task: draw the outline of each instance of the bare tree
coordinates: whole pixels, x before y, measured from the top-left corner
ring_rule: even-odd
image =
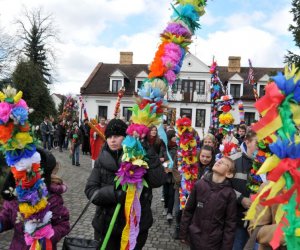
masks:
[[[33,63],[38,66],[43,76],[43,80],[45,84],[51,84],[53,81],[53,76],[55,72],[55,63],[56,61],[54,43],[58,41],[58,32],[56,28],[55,30],[54,20],[51,14],[45,15],[41,8],[28,11],[25,7],[24,12],[21,18],[16,21],[19,26],[18,34],[20,47],[20,52],[28,58]]]
[[[4,29],[0,27],[0,79],[8,78],[10,74],[13,62],[16,56],[16,45],[14,39],[4,31]]]

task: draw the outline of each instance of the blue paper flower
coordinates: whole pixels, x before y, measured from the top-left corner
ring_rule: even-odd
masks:
[[[12,109],[12,114],[15,119],[22,125],[24,125],[26,121],[27,119],[28,121],[28,110],[22,107],[16,107]]]

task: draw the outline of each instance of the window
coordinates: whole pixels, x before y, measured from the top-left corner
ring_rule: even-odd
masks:
[[[233,98],[240,98],[240,91],[241,85],[239,84],[230,84],[230,94],[231,94]]]
[[[187,109],[181,108],[180,111],[180,116],[183,117],[184,116],[189,118],[192,119],[192,109]]]
[[[141,89],[142,85],[143,85],[143,81],[139,81],[141,80],[137,81],[137,89]]]
[[[175,92],[179,91],[179,93],[182,89],[182,83],[180,79],[176,79],[176,80],[172,86],[172,91]]]
[[[127,120],[125,121],[129,121],[131,117],[132,113],[132,111],[128,109],[131,107],[123,107],[123,117]]]
[[[122,86],[122,80],[112,80],[112,91],[113,93],[117,93]]]
[[[255,113],[253,112],[245,112],[245,117],[244,115],[245,119],[245,123],[249,126],[255,121]]]
[[[196,81],[195,84],[195,91],[198,93],[196,94],[204,95],[205,93],[205,81],[201,80],[202,81]]]
[[[261,97],[265,95],[265,85],[259,85],[259,97]]]
[[[206,110],[204,109],[196,109],[196,119],[195,126],[198,127],[205,127],[205,118]]]
[[[98,117],[100,118],[101,117],[105,117],[103,118],[107,119],[107,108],[108,110],[107,106],[98,106]]]

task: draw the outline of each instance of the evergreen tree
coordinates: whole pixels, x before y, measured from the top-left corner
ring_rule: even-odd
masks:
[[[19,35],[23,43],[22,50],[24,53],[33,64],[37,65],[39,70],[41,72],[44,84],[52,84],[52,71],[55,59],[55,55],[53,45],[53,41],[57,40],[57,31],[54,30],[53,26],[53,21],[51,15],[43,16],[42,12],[39,8],[38,10],[33,10],[29,12],[25,11],[25,18],[18,20],[17,22],[21,28]]]
[[[36,20],[33,20],[33,25],[31,28],[29,33],[26,33],[25,42],[25,54],[29,59],[31,61],[36,65],[38,65],[40,71],[43,77],[43,81],[47,84],[51,83],[50,82],[50,70],[47,63],[47,58],[46,54],[45,45],[42,41],[42,31],[41,29],[37,27]]]
[[[31,61],[21,60],[17,65],[12,78],[14,83],[17,90],[23,91],[23,97],[26,101],[29,107],[35,109],[29,116],[30,123],[34,125],[39,125],[43,121],[44,117],[56,116],[56,112],[55,105],[50,95],[49,91],[47,87],[43,81],[43,77],[38,66]]]
[[[291,24],[289,27],[289,31],[291,31],[294,37],[295,44],[299,49],[300,47],[300,0],[293,0],[292,2],[292,6],[291,13],[293,13],[294,19],[293,17],[294,24]],[[297,67],[300,67],[300,56],[288,50],[288,54],[285,57],[285,63],[289,63],[290,64],[294,63]]]

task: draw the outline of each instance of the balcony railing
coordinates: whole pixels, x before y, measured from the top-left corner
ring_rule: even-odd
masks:
[[[197,91],[191,92],[182,92],[178,91],[176,92],[169,90],[167,93],[167,100],[170,101],[190,102],[200,102],[198,103],[205,102],[209,102],[209,96],[207,96],[211,93],[207,93],[203,95],[196,92]]]

